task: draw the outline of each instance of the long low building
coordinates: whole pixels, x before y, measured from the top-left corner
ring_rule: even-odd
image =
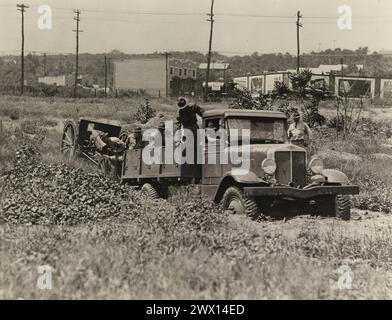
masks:
[[[350,97],[365,98],[380,98],[388,100],[392,100],[392,79],[384,77],[350,76],[329,73],[327,74],[313,74],[311,80],[316,81],[322,81],[329,90],[332,93],[336,96],[341,96],[346,95]],[[254,96],[261,94],[267,94],[273,91],[277,81],[286,83],[290,89],[292,86],[289,76],[292,72],[283,71],[281,72],[268,72],[258,75],[246,76],[234,78],[237,88],[245,88]]]

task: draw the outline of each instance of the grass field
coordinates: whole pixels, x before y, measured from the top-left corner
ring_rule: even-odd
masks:
[[[326,165],[341,168],[355,182],[361,185],[361,195],[354,199],[356,219],[346,223],[335,219],[301,216],[291,219],[256,223],[240,217],[228,216],[205,201],[189,201],[181,191],[168,201],[147,201],[137,196],[126,212],[101,222],[90,222],[74,226],[64,225],[25,225],[5,223],[0,217],[0,298],[54,298],[152,299],[333,299],[348,298],[392,299],[391,231],[392,219],[390,215],[392,197],[391,150],[392,141],[383,135],[368,137],[359,135],[345,141],[319,132],[311,147],[314,152],[324,152]],[[0,169],[12,168],[16,147],[23,141],[36,141],[46,163],[60,162],[59,149],[63,121],[68,118],[89,117],[114,121],[121,124],[130,122],[137,107],[144,100],[94,100],[38,99],[15,97],[0,97],[0,118],[3,124],[3,131],[0,138]],[[53,268],[53,287],[50,291],[37,289],[38,266],[47,264]],[[348,265],[352,272],[352,289],[337,289],[340,278],[339,267]],[[364,116],[380,121],[391,117],[392,109],[368,107]],[[153,99],[151,103],[157,110],[174,116],[176,109],[173,102]],[[79,161],[68,165],[93,172],[97,169]],[[324,109],[325,115],[332,111]]]

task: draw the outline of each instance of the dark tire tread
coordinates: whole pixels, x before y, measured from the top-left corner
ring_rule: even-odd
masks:
[[[335,205],[335,216],[340,219],[345,220],[350,220],[351,216],[351,201],[349,196],[345,195],[338,195],[336,196]]]
[[[245,215],[249,217],[254,220],[258,219],[261,214],[261,211],[259,206],[256,201],[252,198],[246,196],[240,188],[236,187],[229,187],[225,192],[222,199],[223,209],[226,210],[228,209],[228,206],[231,200],[236,198],[240,201],[243,206],[244,211]]]
[[[150,199],[159,199],[160,197],[159,193],[153,185],[149,183],[146,183],[142,186],[141,191],[141,192],[146,194]]]

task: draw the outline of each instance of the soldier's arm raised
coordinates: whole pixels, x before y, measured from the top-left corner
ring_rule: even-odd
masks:
[[[193,107],[195,111],[195,113],[202,117],[203,113],[204,113],[204,109],[201,107],[195,104]]]
[[[287,131],[287,135],[289,140],[292,136],[292,131],[291,133],[292,129],[292,125],[290,125]]]
[[[312,138],[312,132],[309,126],[305,123],[305,131],[308,137],[308,140],[311,140]]]

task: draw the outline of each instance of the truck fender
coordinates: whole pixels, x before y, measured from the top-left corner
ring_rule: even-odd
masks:
[[[234,185],[245,185],[249,186],[250,185],[259,184],[263,182],[263,180],[259,178],[256,174],[250,171],[249,171],[245,174],[240,174],[240,171],[236,172],[236,170],[232,170],[224,174],[224,175],[214,196],[214,200],[218,202],[222,199],[224,193],[227,188]]]
[[[250,171],[247,171],[244,175],[244,171],[240,170],[235,170],[235,169],[225,173],[222,179],[222,182],[226,177],[231,176],[237,183],[246,184],[251,184],[258,183],[262,181],[254,172]]]
[[[339,183],[343,185],[346,185],[350,183],[350,182],[347,176],[342,172],[338,170],[332,169],[323,169],[322,171],[322,175],[326,177],[328,182],[333,183]]]

